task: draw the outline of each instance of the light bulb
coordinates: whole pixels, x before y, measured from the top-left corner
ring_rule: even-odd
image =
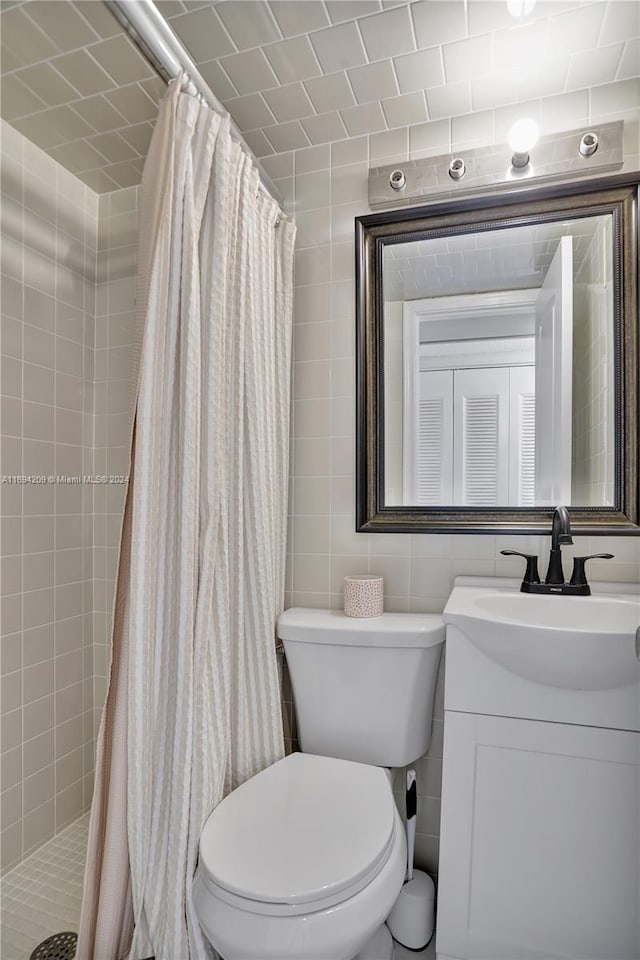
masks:
[[[509,131],[508,138],[509,145],[514,152],[521,154],[527,153],[534,145],[537,141],[539,134],[539,130],[537,122],[530,118],[521,118],[513,124]]]
[[[521,173],[528,169],[530,160],[529,151],[538,139],[538,126],[536,122],[529,118],[522,118],[513,124],[509,132],[508,138],[510,147],[513,151],[511,162],[512,169]]]

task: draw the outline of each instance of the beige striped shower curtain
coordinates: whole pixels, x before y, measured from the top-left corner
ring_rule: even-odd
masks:
[[[100,734],[77,960],[141,960],[189,960],[211,956],[193,911],[191,888],[201,829],[210,811],[235,786],[284,755],[273,625],[283,602],[288,461],[293,249],[295,226],[280,216],[276,203],[259,190],[256,166],[230,134],[229,123],[182,89],[176,80],[162,103],[141,185],[141,217],[135,365],[138,371],[131,476],[125,510],[115,602],[111,678]]]

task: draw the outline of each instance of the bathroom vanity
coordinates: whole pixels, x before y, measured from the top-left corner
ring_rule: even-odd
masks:
[[[640,843],[640,669],[635,633],[640,623],[638,585],[595,584],[593,597],[538,597],[519,593],[517,581],[459,577],[443,615],[447,628],[447,654],[440,866],[436,951],[438,960],[579,960],[636,960],[640,955],[639,883]]]

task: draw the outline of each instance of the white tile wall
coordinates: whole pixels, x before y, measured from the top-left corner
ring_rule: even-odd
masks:
[[[136,189],[118,191],[101,198],[3,121],[2,126],[2,474],[81,477],[92,474],[127,474],[129,428],[129,372],[135,261]],[[49,484],[1,485],[2,521],[2,868],[18,862],[86,810],[92,795],[96,716],[103,699],[108,660],[107,643],[123,492],[123,485]]]
[[[2,626],[2,866],[15,863],[85,811],[91,795],[93,764],[93,658],[91,612],[90,490],[80,484],[31,483],[20,486],[2,484],[3,621]],[[4,253],[2,267],[2,474],[79,477],[92,471],[92,405],[95,265],[98,231],[98,197],[87,187],[4,122],[2,126],[2,228]]]

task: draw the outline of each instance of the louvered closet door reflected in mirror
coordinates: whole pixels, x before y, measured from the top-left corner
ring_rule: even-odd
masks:
[[[431,506],[454,503],[464,506],[533,506],[535,495],[535,422],[536,296],[529,291],[486,298],[475,295],[411,301],[402,304],[403,365],[402,392],[394,381],[392,364],[396,362],[394,347],[389,340],[386,409],[391,420],[401,408],[401,420],[385,433],[392,445],[402,436],[402,488],[391,470],[386,480],[386,503]]]
[[[410,484],[404,492],[407,501],[421,505],[438,505],[444,502],[454,502],[466,506],[514,505],[529,506],[534,504],[535,451],[535,403],[534,364],[500,367],[481,366],[475,369],[421,371],[419,377],[419,400],[414,407],[418,415],[404,425],[407,438],[413,432],[414,453],[404,473]]]

